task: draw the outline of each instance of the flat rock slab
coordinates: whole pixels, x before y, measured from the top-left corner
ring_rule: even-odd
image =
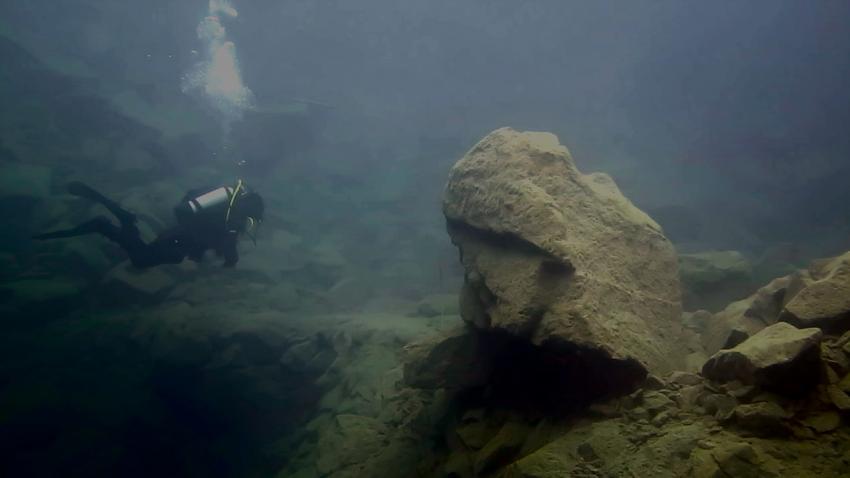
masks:
[[[445,191],[443,208],[452,242],[460,248],[466,279],[461,296],[461,316],[479,329],[501,330],[535,344],[555,348],[587,349],[660,375],[683,366],[685,354],[682,345],[680,292],[675,251],[658,225],[622,195],[611,178],[604,174],[580,174],[566,148],[550,133],[519,132],[506,128],[494,131],[477,144],[452,169]]]
[[[702,374],[713,381],[724,382],[738,380],[746,384],[754,384],[769,389],[790,394],[800,393],[811,388],[816,383],[818,375],[819,346],[823,333],[818,329],[799,329],[789,324],[781,322],[765,328],[734,348],[720,350],[703,365]]]

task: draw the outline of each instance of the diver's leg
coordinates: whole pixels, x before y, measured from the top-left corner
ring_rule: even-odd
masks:
[[[123,208],[117,203],[111,200],[92,188],[81,182],[75,181],[68,184],[67,189],[70,194],[97,202],[105,207],[121,222],[122,226],[133,225],[136,220],[136,216]]]
[[[152,247],[143,241],[137,228],[133,225],[122,225],[122,227],[115,226],[109,219],[103,216],[99,216],[91,220],[72,228],[36,235],[32,239],[43,240],[74,237],[94,233],[99,234],[115,243],[125,251],[133,265],[138,268],[145,268],[164,263],[160,258],[159,248]]]
[[[33,239],[42,240],[73,237],[90,234],[97,233],[101,234],[107,237],[117,236],[119,232],[119,228],[114,225],[105,216],[98,216],[84,223],[69,229],[55,231],[32,236]]]

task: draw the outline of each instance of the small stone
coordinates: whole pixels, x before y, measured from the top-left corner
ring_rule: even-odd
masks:
[[[659,427],[663,426],[666,423],[672,418],[672,414],[668,409],[657,414],[651,421],[652,425]]]
[[[678,371],[674,371],[668,378],[668,382],[682,386],[697,385],[702,383],[703,379],[698,375],[693,373]]]
[[[736,423],[743,428],[759,436],[772,436],[786,434],[789,430],[788,426],[784,423],[785,419],[789,418],[790,414],[777,404],[773,402],[760,402],[749,404],[740,405],[734,409],[734,415]]]
[[[713,457],[721,472],[710,476],[748,477],[752,476],[765,477],[772,477],[776,475],[769,472],[762,467],[758,456],[752,446],[746,443],[725,443],[711,451]]]
[[[797,426],[791,425],[791,430],[794,437],[801,440],[807,440],[816,438],[816,434],[809,428],[805,426]]]
[[[744,385],[742,383],[740,387],[730,389],[727,393],[731,396],[739,400],[750,400],[759,392],[758,388],[752,385]]]
[[[836,411],[828,411],[826,412],[818,413],[810,416],[801,421],[803,424],[819,433],[826,433],[837,429],[841,424],[841,417]]]
[[[663,410],[669,408],[674,407],[675,403],[665,395],[656,391],[652,391],[644,394],[643,399],[643,405],[649,412],[653,416]]]
[[[578,455],[582,460],[586,461],[591,462],[599,460],[599,456],[598,456],[590,443],[584,442],[577,447],[576,451]]]
[[[628,411],[628,417],[634,421],[639,422],[643,421],[648,423],[648,419],[650,414],[646,408],[642,407],[636,407]]]
[[[700,385],[694,385],[692,386],[685,386],[679,390],[676,396],[676,400],[679,406],[684,409],[688,409],[698,405],[705,389]]]
[[[704,397],[700,404],[704,407],[707,413],[713,415],[719,420],[724,420],[730,417],[737,403],[736,399],[724,394],[713,394]]]

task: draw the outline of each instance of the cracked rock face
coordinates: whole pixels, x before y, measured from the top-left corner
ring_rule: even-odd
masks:
[[[486,136],[453,167],[445,191],[443,208],[452,242],[459,247],[466,278],[461,295],[462,318],[479,329],[504,331],[549,349],[583,351],[608,357],[630,369],[663,374],[683,364],[680,291],[675,250],[658,225],[623,196],[607,174],[580,174],[566,148],[549,133],[518,132],[505,127]]]

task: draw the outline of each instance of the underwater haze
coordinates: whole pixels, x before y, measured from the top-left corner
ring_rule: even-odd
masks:
[[[0,246],[0,476],[29,476],[386,477],[849,476],[850,453],[850,3],[840,0],[794,1],[359,0],[3,0],[0,6],[0,210],[5,220]]]

